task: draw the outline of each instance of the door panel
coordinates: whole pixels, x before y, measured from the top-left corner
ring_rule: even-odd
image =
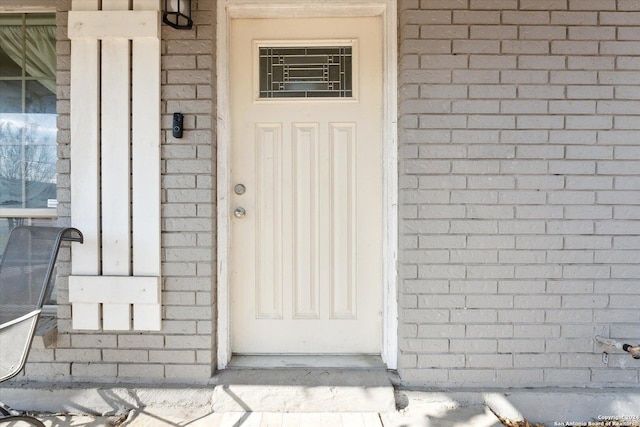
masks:
[[[231,25],[232,185],[243,184],[247,192],[232,195],[231,208],[243,208],[247,214],[232,219],[231,254],[231,275],[232,349],[233,353],[256,354],[282,353],[311,354],[381,353],[382,238],[382,54],[381,20],[377,18],[353,18],[315,19],[233,19]],[[259,52],[278,51],[277,46],[301,47],[306,44],[315,47],[294,65],[281,58],[265,80],[283,81],[270,86],[278,97],[280,88],[287,90],[305,88],[320,94],[321,98],[261,98]],[[353,92],[342,98],[327,97],[325,81],[329,75],[342,85],[351,70],[353,78]],[[332,54],[324,55],[323,46],[348,45],[344,52],[353,52],[351,62],[337,64]],[[316,67],[317,57],[329,57],[329,63]]]

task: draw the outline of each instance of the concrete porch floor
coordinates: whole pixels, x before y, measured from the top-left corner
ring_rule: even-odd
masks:
[[[1,384],[0,399],[14,408],[35,411],[49,427],[80,426],[123,426],[146,427],[164,426],[315,427],[444,427],[463,426],[486,427],[503,425],[492,411],[509,420],[525,419],[553,427],[567,427],[572,423],[618,419],[617,427],[640,426],[640,389],[438,390],[412,390],[403,388],[396,375],[385,370],[275,369],[226,370],[213,378],[210,384],[198,386],[161,385],[35,384],[17,382]]]
[[[67,427],[121,426],[144,427],[169,426],[258,427],[496,427],[503,425],[489,408],[507,419],[518,420],[524,416],[528,421],[540,423],[546,426],[563,427],[586,425],[590,422],[600,422],[604,425],[627,427],[640,425],[640,391],[628,389],[591,390],[561,389],[541,391],[522,390],[502,391],[425,391],[396,389],[397,410],[385,412],[294,413],[272,412],[236,412],[214,413],[210,406],[164,406],[130,409],[117,414],[97,416],[85,415],[46,415],[41,418],[48,427]],[[175,390],[165,396],[175,395],[176,401],[181,401],[183,394]]]

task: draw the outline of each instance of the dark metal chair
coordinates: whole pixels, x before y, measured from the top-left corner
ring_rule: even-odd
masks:
[[[11,231],[4,253],[0,261],[0,382],[6,381],[16,376],[24,368],[35,332],[37,322],[43,306],[51,291],[52,278],[57,255],[62,241],[83,242],[82,232],[74,228],[27,226],[18,226]],[[24,421],[37,426],[45,426],[39,420],[14,410],[0,402],[0,424],[16,421]]]

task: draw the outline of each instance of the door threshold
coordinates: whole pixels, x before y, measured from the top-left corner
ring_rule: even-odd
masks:
[[[237,355],[233,354],[227,369],[262,369],[321,368],[354,369],[386,369],[386,366],[379,355]]]

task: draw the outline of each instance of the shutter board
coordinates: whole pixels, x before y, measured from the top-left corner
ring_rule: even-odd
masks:
[[[161,330],[160,156],[160,2],[156,0],[135,1],[135,10],[126,10],[129,6],[129,0],[112,0],[102,3],[103,11],[96,0],[74,0],[69,16],[68,34],[72,44],[71,65],[71,166],[72,225],[82,230],[86,243],[73,245],[72,274],[69,279],[69,300],[72,305],[72,325],[74,329],[100,330]]]
[[[160,40],[140,39],[133,41],[132,78],[133,82],[132,95],[133,102],[132,109],[133,118],[132,131],[132,185],[133,275],[160,275],[161,256],[160,227],[160,200],[161,196],[160,145],[158,134],[161,127],[160,119],[161,87],[160,77],[161,73],[160,54]],[[149,161],[149,159],[158,159],[158,161]]]

